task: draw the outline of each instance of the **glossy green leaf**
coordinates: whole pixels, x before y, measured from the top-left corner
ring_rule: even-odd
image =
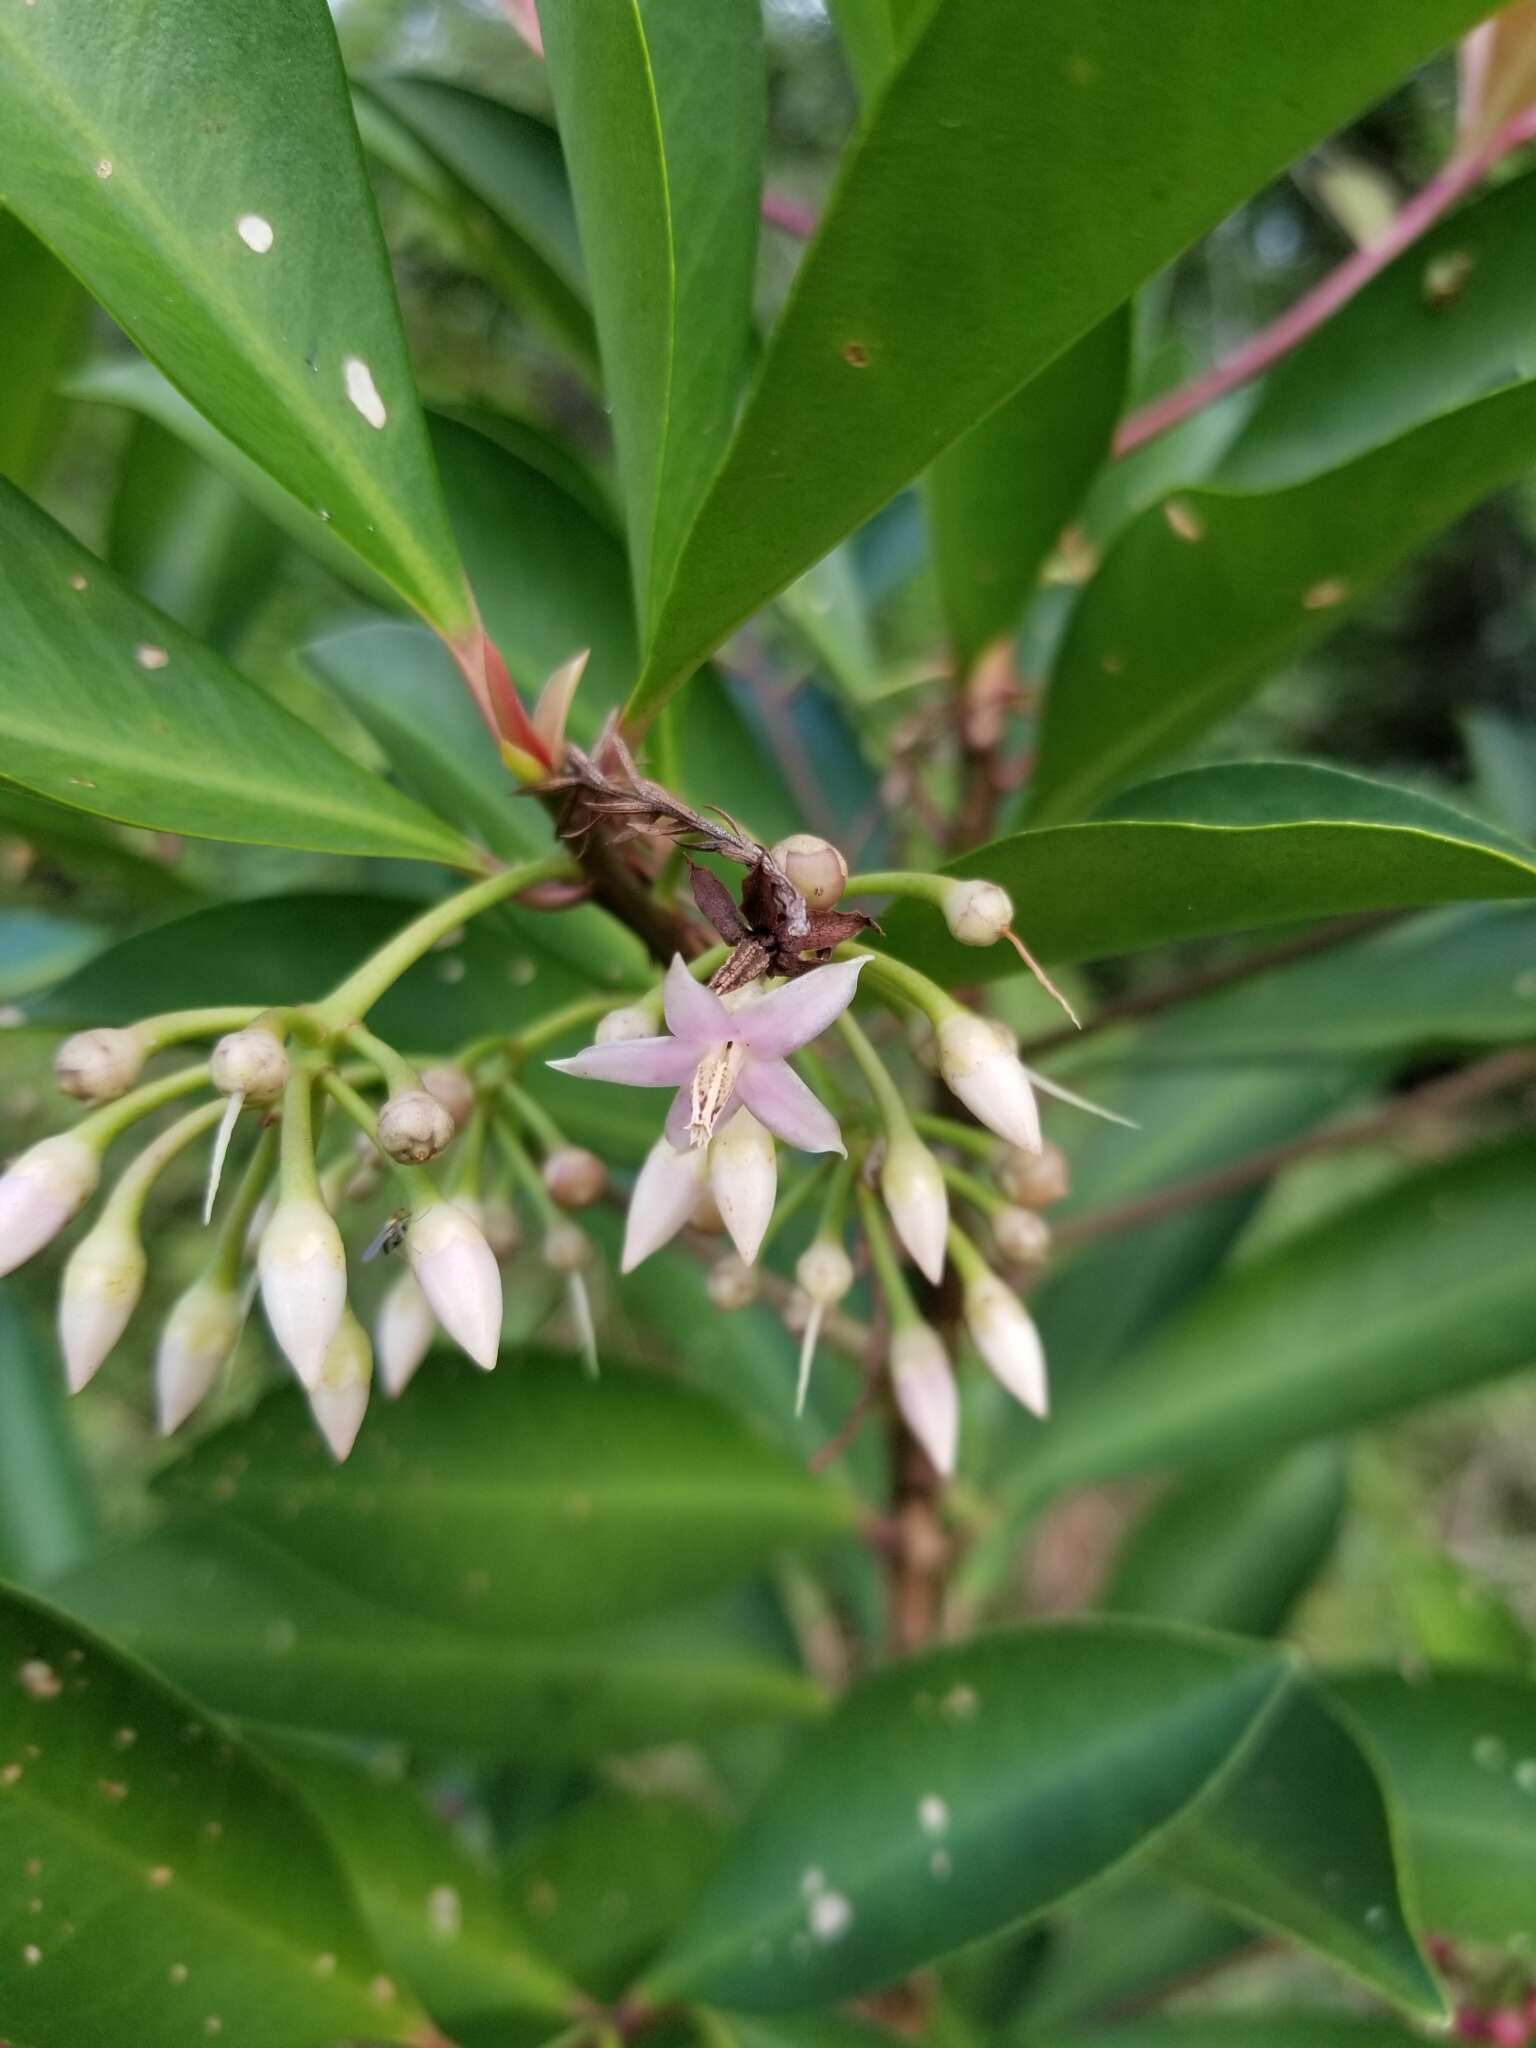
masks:
[[[39,7],[8,9],[0,34],[0,185],[13,206],[201,412],[450,638],[469,631],[473,612],[440,499],[329,12],[320,0],[235,0],[212,9],[195,0],[167,0],[148,16]]]
[[[298,1391],[270,1399],[252,1418],[221,1431],[168,1470],[159,1484],[171,1499],[213,1506],[363,1596],[490,1636],[572,1633],[696,1598],[745,1580],[785,1546],[817,1542],[851,1527],[854,1511],[849,1498],[758,1441],[730,1412],[658,1376],[610,1369],[595,1383],[565,1359],[521,1360],[491,1377],[436,1370],[397,1404],[380,1404],[346,1466],[325,1457]]]
[[[107,934],[99,927],[47,911],[24,907],[7,907],[0,921],[0,1000],[7,1003],[71,972],[101,948]]]
[[[1199,487],[1142,514],[1117,540],[1074,615],[1051,681],[1041,727],[1030,813],[1036,823],[1054,823],[1089,812],[1100,799],[1216,722],[1287,657],[1318,637],[1412,551],[1490,493],[1524,476],[1536,460],[1536,380],[1461,406],[1342,466],[1298,484],[1255,493]]]
[[[110,2048],[132,2039],[190,2047],[215,2035],[232,2048],[328,2048],[340,2038],[426,2043],[430,2031],[419,2009],[386,1978],[338,1863],[315,1822],[267,1768],[189,1701],[41,1605],[15,1592],[0,1594],[0,1755],[0,1853],[9,1877],[0,1897],[4,2025],[27,2048]]]
[[[1433,1976],[1418,1949],[1398,1873],[1393,1817],[1373,1768],[1351,1732],[1316,1697],[1298,1688],[1263,1731],[1217,1794],[1176,1825],[1152,1854],[1155,1866],[1258,1927],[1301,1941],[1401,2008],[1431,2019],[1448,2018]]]
[[[624,488],[639,615],[650,618],[730,432],[737,406],[749,332],[765,97],[760,16],[755,0],[715,0],[707,9],[679,9],[660,0],[593,0],[578,12],[552,7],[542,19],[546,52],[586,259]]]
[[[519,1845],[500,1875],[501,1892],[525,1923],[535,1929],[541,1949],[593,1996],[617,1999],[692,1904],[718,1861],[726,1832],[720,1821],[678,1798],[605,1787]]]
[[[49,866],[73,881],[100,882],[130,896],[138,913],[149,916],[186,908],[200,899],[201,889],[184,875],[178,862],[157,857],[156,841],[0,780],[0,837],[20,841],[45,858]]]
[[[1536,1035],[1536,976],[1529,971],[1536,945],[1536,909],[1521,904],[1450,908],[1403,921],[1317,958],[1292,963],[1182,1007],[1177,1030],[1139,1044],[1133,1057],[1146,1062],[1281,1060],[1305,1053],[1330,1062],[1362,1054],[1462,1045],[1499,1044]]]
[[[371,74],[357,92],[364,145],[416,188],[445,218],[466,244],[466,252],[513,303],[526,307],[585,363],[596,364],[596,341],[576,225],[558,137],[544,121],[459,84],[424,76]]]
[[[704,1997],[750,2010],[813,2005],[867,1990],[984,1935],[1036,1915],[1154,1838],[1217,1778],[1273,1709],[1290,1684],[1287,1660],[1263,1648],[1127,1623],[1023,1630],[944,1650],[862,1681],[800,1746],[749,1817],[717,1876],[648,1981],[655,1995]]]
[[[473,867],[479,856],[460,835],[348,758],[254,687],[164,615],[135,597],[101,564],[13,488],[0,481],[0,744],[6,776],[53,800],[118,820],[201,837],[360,854],[404,856]]]
[[[1387,10],[1354,4],[1344,25],[1328,0],[1304,0],[1279,39],[1263,6],[1213,0],[1154,10],[1100,0],[1068,9],[999,10],[994,0],[938,0],[917,23],[900,64],[853,142],[817,240],[807,255],[730,448],[695,518],[649,640],[635,711],[648,713],[745,617],[822,555],[1130,295],[1138,284],[1290,160],[1476,19],[1479,0],[1414,0]],[[1083,193],[1093,193],[1094,232],[1084,233]]]
[[[725,1609],[648,1619],[592,1634],[511,1640],[443,1626],[394,1606],[377,1605],[229,1521],[192,1516],[84,1565],[52,1588],[60,1605],[113,1635],[221,1711],[267,1725],[560,1759],[698,1738],[742,1723],[809,1716],[821,1708],[820,1690]]]
[[[558,2017],[571,2011],[574,1991],[560,1971],[540,1953],[528,1926],[513,1915],[492,1868],[431,1806],[418,1786],[309,1740],[268,1736],[260,1745],[318,1818],[345,1868],[376,1943],[390,1968],[413,1987],[441,2026],[451,2029],[529,2013]]]
[[[1522,1680],[1443,1670],[1411,1682],[1394,1673],[1352,1675],[1330,1682],[1330,1691],[1375,1752],[1403,1813],[1406,1855],[1425,1926],[1454,1937],[1506,1944],[1523,1953],[1532,1933],[1530,1903],[1536,1896],[1536,1688]]]
[[[1245,2010],[1224,2015],[1213,2014],[1171,2018],[1154,2018],[1089,2033],[1058,2033],[1052,2030],[1029,2036],[1031,2048],[1410,2048],[1423,2037],[1390,2021],[1357,2017],[1330,2010],[1264,2013]]]
[[[1051,961],[1082,960],[1187,938],[1370,910],[1536,895],[1536,854],[1522,844],[1431,798],[1328,767],[1254,762],[1193,770],[1141,785],[1092,822],[1029,830],[981,847],[943,872],[986,876],[1012,892],[1021,931],[1033,951]],[[984,952],[957,944],[937,911],[906,903],[883,919],[889,949],[948,985],[1024,972],[1016,954],[1002,943]]]
[[[989,643],[1015,629],[1045,558],[1081,501],[1086,488],[1106,453],[1120,411],[1129,363],[1131,326],[1128,307],[1105,320],[940,457],[926,480],[934,563],[950,643],[962,673]]]
[[[867,105],[876,95],[894,65],[901,29],[920,10],[913,0],[830,0],[830,9],[861,100]]]
[[[1036,1439],[1036,1456],[1015,1473],[1015,1485],[1029,1495],[1087,1478],[1181,1466],[1207,1467],[1353,1427],[1536,1363],[1536,1289],[1530,1268],[1527,1198],[1536,1145],[1518,1142],[1475,1152],[1411,1176],[1291,1237],[1224,1276],[1127,1363],[1112,1402],[1073,1402]]]
[[[162,1009],[221,1003],[284,1003],[318,998],[418,912],[420,903],[381,896],[314,893],[221,904],[127,937],[27,1006],[29,1018],[68,1029],[131,1021]],[[409,971],[370,1012],[370,1020],[390,1041],[417,1053],[451,1051],[474,1038],[515,1029],[518,1023],[590,988],[543,949],[539,913],[509,913],[476,920],[452,949],[432,952]]]
[[[1056,2041],[1059,2030],[1127,2007],[1231,1957],[1254,1940],[1250,1930],[1139,1862],[1129,1873],[1098,1885],[1049,1928],[1047,1949],[1024,1985],[1018,2024],[1009,2038]]]
[[[34,481],[52,444],[58,425],[57,383],[84,339],[88,303],[75,280],[13,215],[0,208],[0,334],[3,338],[5,373],[0,390],[0,475],[26,487]]]
[[[0,1285],[0,1574],[21,1585],[37,1586],[75,1563],[90,1546],[96,1531],[95,1507],[79,1450],[65,1415],[65,1393],[53,1345],[45,1341],[39,1324],[11,1286]]]
[[[1410,1639],[1409,1655],[1424,1664],[1437,1667],[1464,1666],[1490,1673],[1525,1675],[1536,1669],[1536,1642],[1510,1604],[1481,1574],[1463,1566],[1443,1551],[1404,1542],[1395,1547],[1390,1567],[1391,1603]]]
[[[1101,1603],[1105,1609],[1256,1635],[1276,1634],[1333,1552],[1347,1502],[1347,1460],[1337,1444],[1323,1443],[1255,1464],[1239,1465],[1182,1485],[1159,1501],[1134,1528],[1117,1557],[1114,1574]]]

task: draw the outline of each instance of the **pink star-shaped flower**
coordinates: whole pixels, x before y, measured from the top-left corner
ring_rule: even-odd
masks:
[[[666,1136],[678,1151],[703,1144],[744,1105],[783,1142],[807,1152],[845,1151],[837,1121],[787,1064],[787,1057],[820,1035],[853,1000],[863,959],[818,967],[766,996],[750,998],[733,1009],[694,979],[681,957],[674,957],[663,986],[664,1015],[670,1035],[589,1047],[569,1058],[549,1063],[560,1072],[636,1086],[677,1088],[666,1122]]]

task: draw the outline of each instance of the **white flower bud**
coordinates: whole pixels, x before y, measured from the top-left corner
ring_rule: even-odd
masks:
[[[210,1076],[215,1090],[227,1095],[243,1095],[249,1103],[268,1106],[279,1098],[290,1074],[289,1058],[279,1039],[269,1030],[252,1026],[226,1035],[216,1043],[210,1058]]]
[[[148,1261],[136,1230],[112,1214],[110,1204],[100,1221],[75,1247],[65,1268],[58,1301],[57,1326],[70,1392],[77,1393],[87,1384],[119,1340],[142,1293]]]
[[[423,1070],[420,1076],[422,1088],[448,1111],[456,1129],[463,1129],[475,1110],[477,1098],[473,1082],[462,1069],[449,1065],[440,1065]]]
[[[317,1382],[307,1390],[311,1411],[336,1461],[344,1462],[353,1447],[367,1409],[373,1366],[372,1353],[367,1334],[350,1310],[345,1314],[325,1356]]]
[[[567,1273],[578,1272],[590,1262],[593,1248],[591,1240],[583,1230],[574,1223],[559,1220],[546,1230],[543,1243],[543,1255],[546,1264],[556,1271]]]
[[[1027,1074],[1017,1057],[1003,1049],[990,1020],[957,1009],[944,1018],[938,1029],[940,1068],[947,1086],[985,1126],[1019,1149],[1038,1152],[1041,1142],[1038,1111]]]
[[[492,1197],[482,1203],[479,1221],[483,1232],[498,1263],[504,1263],[512,1257],[522,1241],[522,1227],[516,1210],[511,1202],[501,1197]]]
[[[407,1090],[389,1097],[378,1112],[377,1131],[379,1146],[388,1157],[400,1164],[425,1164],[446,1149],[456,1133],[455,1120],[446,1106],[424,1088]]]
[[[707,1148],[695,1147],[678,1152],[663,1135],[653,1145],[637,1177],[627,1210],[620,1273],[629,1274],[645,1259],[666,1244],[687,1224],[703,1189],[707,1167]]]
[[[413,1274],[407,1270],[392,1283],[381,1299],[376,1317],[374,1339],[380,1383],[387,1398],[397,1398],[409,1383],[430,1350],[437,1328],[426,1298]]]
[[[658,1031],[658,1019],[646,1004],[632,1004],[611,1010],[599,1020],[594,1033],[595,1043],[599,1045],[615,1044],[655,1036]]]
[[[853,1265],[842,1244],[830,1238],[817,1237],[800,1256],[795,1266],[795,1278],[800,1291],[810,1303],[826,1308],[841,1302],[852,1289],[855,1277]]]
[[[346,1307],[347,1279],[344,1245],[333,1218],[321,1202],[308,1196],[278,1200],[259,1242],[257,1260],[262,1304],[275,1339],[306,1388],[314,1387]]]
[[[938,1285],[944,1269],[949,1218],[948,1195],[941,1168],[928,1147],[910,1130],[902,1131],[886,1149],[880,1184],[882,1197],[902,1245],[931,1284]]]
[[[714,1135],[708,1147],[710,1189],[721,1218],[741,1258],[751,1265],[756,1259],[771,1219],[777,1192],[777,1163],[774,1137],[744,1106]]]
[[[746,1308],[756,1300],[760,1288],[755,1268],[733,1253],[718,1260],[710,1269],[706,1284],[709,1300],[715,1308],[724,1312],[733,1312]]]
[[[953,881],[944,893],[942,908],[951,933],[963,945],[981,947],[993,945],[1013,923],[1014,907],[1008,892],[999,885],[979,879]]]
[[[135,1029],[101,1028],[75,1033],[58,1048],[52,1068],[60,1091],[76,1099],[89,1102],[105,1102],[123,1095],[138,1079],[146,1057],[146,1047]]]
[[[564,1146],[548,1154],[542,1165],[543,1182],[552,1199],[562,1208],[577,1209],[590,1206],[600,1199],[607,1187],[607,1170],[603,1161],[592,1151],[576,1146]]]
[[[1043,1264],[1048,1256],[1051,1244],[1051,1227],[1033,1210],[1021,1207],[1007,1207],[996,1213],[991,1222],[993,1238],[1000,1256],[1010,1264],[1033,1267]]]
[[[217,1377],[234,1352],[244,1320],[244,1305],[238,1290],[203,1278],[184,1291],[173,1305],[160,1334],[155,1363],[155,1384],[159,1433],[172,1434],[209,1393]]]
[[[1011,1149],[995,1164],[994,1173],[999,1187],[1014,1203],[1033,1209],[1047,1207],[1064,1199],[1070,1191],[1070,1171],[1066,1157],[1055,1144],[1044,1142],[1038,1153]]]
[[[48,1244],[86,1204],[99,1184],[101,1164],[97,1147],[71,1133],[65,1133],[42,1140],[20,1155],[0,1178],[0,1277],[14,1270]]]
[[[839,849],[821,837],[806,833],[794,833],[777,842],[772,849],[772,857],[813,911],[830,909],[839,901],[848,879],[848,864]]]
[[[403,1246],[413,1272],[438,1323],[479,1367],[493,1369],[501,1343],[502,1297],[500,1274],[493,1254],[477,1224],[454,1202],[436,1201],[412,1219]]]
[[[901,1415],[939,1473],[947,1478],[955,1469],[959,1421],[958,1392],[946,1350],[938,1334],[926,1324],[910,1324],[896,1332],[891,1343],[889,1363],[895,1400]]]
[[[1049,1411],[1046,1364],[1037,1328],[1014,1292],[994,1274],[983,1270],[967,1280],[963,1294],[963,1312],[967,1329],[986,1366],[1013,1397],[1042,1419]]]
[[[913,1057],[926,1072],[938,1076],[940,1069],[938,1038],[928,1017],[918,1011],[909,1019],[906,1035]]]

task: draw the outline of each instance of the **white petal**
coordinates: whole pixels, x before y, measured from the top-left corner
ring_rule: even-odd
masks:
[[[279,1201],[261,1237],[257,1258],[262,1302],[275,1339],[306,1388],[315,1384],[346,1307],[346,1267],[343,1243],[331,1215],[321,1202],[308,1198]]]
[[[236,1348],[244,1318],[244,1303],[238,1291],[205,1280],[194,1283],[175,1301],[161,1333],[156,1353],[155,1380],[158,1427],[164,1436],[173,1433],[210,1392],[219,1373]]]
[[[675,1086],[689,1078],[698,1062],[699,1048],[677,1038],[660,1036],[594,1045],[564,1059],[546,1063],[556,1071],[580,1077],[636,1086]]]
[[[776,1149],[773,1137],[749,1110],[742,1108],[713,1138],[708,1149],[710,1183],[717,1207],[739,1255],[749,1265],[755,1261],[773,1214],[777,1191]]]
[[[458,1203],[439,1200],[413,1218],[405,1240],[404,1251],[434,1317],[448,1335],[483,1370],[495,1367],[500,1345],[503,1310],[500,1270],[481,1230]]]
[[[697,1046],[724,1042],[732,1036],[730,1017],[720,997],[697,981],[679,955],[675,955],[663,982],[663,1009],[669,1030],[676,1036]]]
[[[41,1141],[22,1154],[0,1178],[0,1277],[12,1271],[43,1249],[89,1200],[100,1180],[100,1156],[94,1146],[67,1133]]]
[[[704,1148],[677,1150],[664,1135],[653,1145],[637,1177],[627,1213],[620,1271],[626,1274],[669,1241],[686,1225],[706,1179],[707,1153]]]
[[[375,1351],[380,1384],[387,1398],[397,1398],[409,1383],[431,1347],[437,1326],[427,1301],[414,1275],[407,1270],[392,1284],[381,1299],[375,1323]]]
[[[935,1286],[941,1281],[945,1263],[949,1218],[948,1196],[942,1170],[927,1146],[909,1134],[889,1145],[881,1177],[881,1193],[901,1243],[925,1277]]]
[[[831,1112],[783,1060],[758,1058],[750,1055],[737,1080],[737,1093],[763,1124],[789,1145],[808,1153],[845,1152],[839,1127]]]
[[[947,1085],[981,1123],[1011,1144],[1028,1151],[1040,1151],[1041,1137],[1038,1110],[1025,1069],[1015,1055],[1005,1050],[988,1019],[957,1011],[944,1020],[938,1031],[940,1070]]]
[[[136,1234],[111,1218],[110,1212],[76,1247],[65,1267],[58,1303],[58,1331],[70,1392],[79,1392],[91,1379],[122,1336],[141,1295],[147,1267],[146,1256]]]
[[[1037,1328],[1016,1295],[996,1276],[986,1272],[966,1284],[963,1303],[966,1326],[987,1367],[1012,1396],[1042,1420],[1048,1413],[1049,1404],[1046,1361]]]
[[[853,1001],[866,957],[817,967],[756,1002],[748,1003],[734,1014],[734,1028],[760,1057],[778,1059],[808,1044],[830,1026]]]
[[[945,1349],[937,1333],[925,1325],[912,1325],[898,1332],[891,1343],[890,1368],[896,1402],[904,1420],[942,1476],[951,1476],[955,1467],[958,1439],[959,1414],[958,1393]]]

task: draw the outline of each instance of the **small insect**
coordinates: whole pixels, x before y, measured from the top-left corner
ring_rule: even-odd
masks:
[[[399,1250],[404,1243],[410,1224],[410,1211],[401,1209],[388,1218],[362,1254],[363,1262],[370,1262],[381,1254],[390,1255]]]

